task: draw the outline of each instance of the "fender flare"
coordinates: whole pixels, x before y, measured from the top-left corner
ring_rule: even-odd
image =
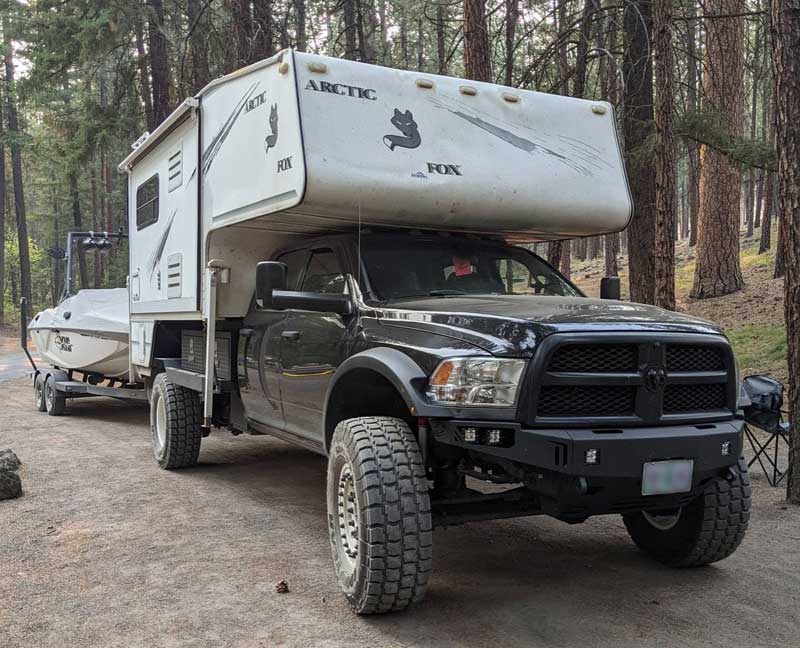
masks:
[[[376,347],[353,355],[343,362],[336,370],[326,393],[322,420],[323,424],[323,439],[325,434],[331,397],[338,384],[347,374],[356,369],[367,369],[379,374],[389,381],[403,399],[411,412],[416,416],[439,417],[447,417],[450,413],[446,408],[430,404],[421,391],[428,379],[427,375],[418,364],[407,355],[399,350],[387,347]]]

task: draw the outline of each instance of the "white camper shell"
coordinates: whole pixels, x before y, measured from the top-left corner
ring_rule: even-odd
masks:
[[[288,50],[212,82],[141,141],[119,167],[129,180],[131,357],[132,376],[149,374],[155,321],[206,319],[245,316],[254,292],[256,265],[293,237],[358,226],[383,226],[473,232],[520,242],[593,235],[622,230],[630,219],[631,203],[611,105],[435,75],[391,69]]]

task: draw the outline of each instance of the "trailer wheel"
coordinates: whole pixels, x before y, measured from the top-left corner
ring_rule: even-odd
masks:
[[[201,425],[202,410],[199,394],[182,386],[174,384],[165,373],[160,373],[154,381],[151,400],[151,429],[154,455],[160,467],[166,469],[175,469],[196,465],[198,458],[202,438]]]
[[[680,510],[629,514],[622,517],[630,536],[638,547],[661,563],[674,567],[692,567],[705,565],[727,558],[737,549],[744,537],[749,522],[751,501],[751,487],[746,461],[741,457],[737,465],[732,467],[729,477],[718,477],[712,480],[700,496]]]
[[[34,403],[37,411],[42,412],[47,411],[45,400],[45,382],[43,374],[37,372],[34,382]]]
[[[63,415],[66,407],[66,398],[64,394],[57,391],[55,378],[52,374],[47,377],[44,386],[44,393],[45,409],[49,416],[58,416]]]
[[[403,420],[387,417],[361,417],[340,422],[336,427],[331,443],[327,480],[327,499],[330,540],[338,581],[353,609],[360,614],[380,613],[404,609],[409,605],[423,598],[431,570],[432,554],[432,527],[428,488],[422,456],[409,426]]]

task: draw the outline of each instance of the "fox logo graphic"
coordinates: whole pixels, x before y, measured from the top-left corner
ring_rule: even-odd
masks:
[[[271,148],[274,148],[277,142],[278,136],[278,119],[277,104],[272,104],[269,119],[269,125],[272,133],[265,138],[265,150],[267,154]]]
[[[414,120],[411,111],[400,112],[398,109],[394,109],[394,114],[390,121],[404,136],[392,135],[385,135],[382,142],[392,151],[397,147],[407,148],[411,149],[419,146],[421,142],[421,138],[418,129],[418,125]]]

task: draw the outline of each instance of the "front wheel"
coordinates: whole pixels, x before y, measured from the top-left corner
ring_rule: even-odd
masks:
[[[432,554],[432,528],[429,495],[423,460],[416,440],[409,426],[403,420],[387,417],[361,417],[340,422],[335,429],[330,448],[327,481],[327,499],[330,540],[338,581],[353,609],[360,614],[380,613],[405,609],[409,605],[423,598],[431,570]]]
[[[623,516],[623,520],[630,536],[638,547],[661,563],[675,567],[691,567],[705,565],[727,558],[736,550],[743,539],[749,522],[751,502],[751,489],[749,476],[745,460],[741,457],[728,476],[715,478],[707,486],[701,495],[686,506],[678,509],[642,512]]]

